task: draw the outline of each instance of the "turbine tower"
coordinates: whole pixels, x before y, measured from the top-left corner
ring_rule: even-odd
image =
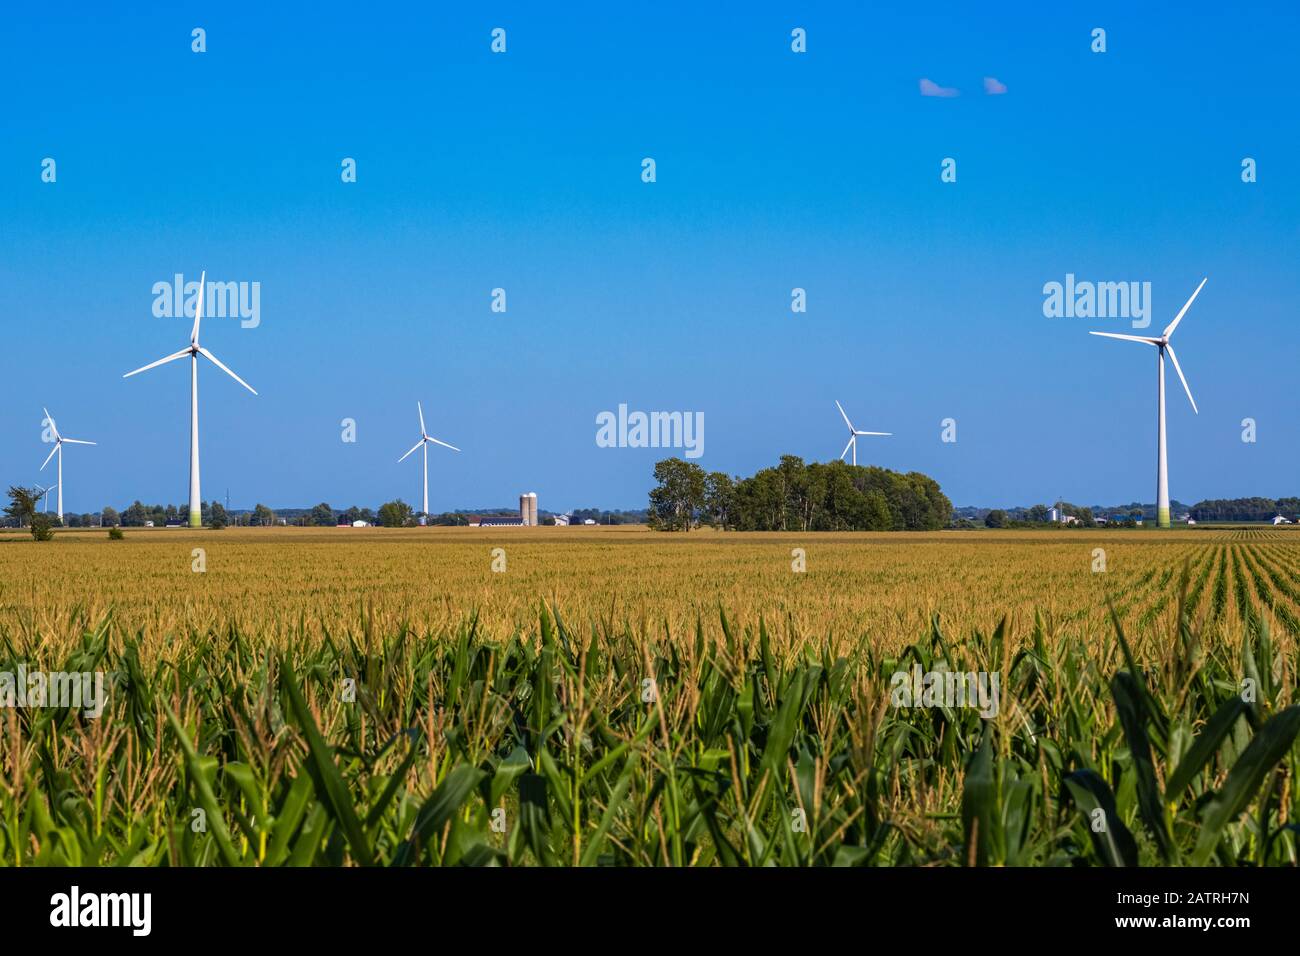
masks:
[[[840,457],[841,461],[852,449],[852,464],[856,467],[856,441],[858,436],[888,436],[892,433],[856,430],[840,404],[836,399],[836,405],[850,433],[849,441]]]
[[[191,361],[191,422],[189,520],[190,527],[197,528],[202,525],[200,486],[198,421],[198,357],[202,355],[255,395],[258,393],[198,342],[204,301],[205,270],[201,275],[196,308],[196,314],[189,345],[180,351],[125,374],[124,379],[156,367],[188,356]]]
[[[434,443],[458,452],[461,450],[454,446],[428,435],[423,417],[421,404],[417,400],[417,410],[419,417],[421,436],[420,441],[406,453],[398,459],[398,464],[417,449],[423,448],[423,491],[421,524],[426,524],[428,512],[428,474],[427,455],[429,443]]]
[[[1165,377],[1164,356],[1166,351],[1183,385],[1194,412],[1200,414],[1170,341],[1173,333],[1207,281],[1205,276],[1170,324],[1159,337],[1146,337],[1095,331],[1089,333],[1094,335],[1148,344],[1157,348],[1158,379],[1158,441],[1156,510],[1158,528],[1167,528],[1171,527],[1167,467]]]
[[[55,446],[42,464],[41,471],[57,453],[58,458],[57,469],[58,476],[56,486],[58,491],[57,498],[57,514],[61,524],[63,519],[63,489],[62,466],[62,447],[65,443],[74,444],[95,445],[95,442],[66,438],[60,434],[54,420],[47,409],[43,408],[45,419],[55,439]],[[45,489],[44,495],[48,495],[49,489]]]

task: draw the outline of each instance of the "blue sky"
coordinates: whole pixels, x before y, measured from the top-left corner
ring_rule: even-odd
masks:
[[[747,4],[743,21],[693,5],[638,7],[634,17],[595,5],[481,4],[469,10],[321,3],[291,12],[252,4],[156,3],[76,11],[14,8],[0,43],[0,309],[7,340],[39,349],[41,360],[9,351],[0,383],[0,481],[38,480],[42,404],[69,435],[100,441],[66,455],[66,510],[187,497],[188,386],[183,362],[123,382],[122,373],[184,346],[190,319],[154,317],[152,286],[177,274],[261,283],[260,325],[205,320],[203,342],[261,392],[254,398],[209,365],[200,378],[204,493],[243,507],[419,501],[419,458],[395,461],[419,437],[414,402],[423,401],[430,432],[464,449],[430,454],[431,510],[506,505],[533,489],[542,508],[643,507],[658,450],[597,448],[595,415],[619,407],[705,413],[704,467],[746,475],[788,453],[828,461],[845,443],[837,397],[860,427],[896,433],[860,446],[859,462],[932,473],[957,505],[1154,500],[1155,380],[1151,350],[1087,336],[1090,327],[1130,333],[1127,319],[1044,318],[1042,286],[1072,273],[1082,280],[1151,282],[1157,331],[1206,275],[1210,279],[1174,340],[1201,411],[1195,416],[1169,373],[1170,494],[1177,499],[1294,494],[1300,441],[1293,382],[1300,351],[1300,199],[1290,167],[1297,152],[1295,10],[1263,3],[1240,11],[1187,3],[1174,17],[1125,5],[928,5],[914,11],[821,4]],[[920,79],[961,90],[952,98],[920,96]],[[791,288],[807,289],[808,313],[790,312]],[[807,29],[808,53],[790,51],[792,28]],[[1258,183],[1241,183],[1241,160],[1257,159]],[[358,182],[340,182],[342,158],[357,159]],[[490,53],[492,28],[507,30],[507,53]],[[207,53],[190,52],[193,27],[207,29]],[[957,159],[957,183],[939,181],[944,157]],[[1107,52],[1090,52],[1092,28],[1107,29]],[[658,182],[640,182],[642,158],[656,159]],[[494,287],[507,289],[507,313],[489,310]],[[939,441],[945,417],[958,421],[957,443]],[[41,182],[42,158],[57,160],[57,183]],[[1258,442],[1240,441],[1244,417],[1258,421]],[[357,420],[357,442],[341,441],[341,419]],[[984,76],[1006,84],[1005,95],[984,95]]]

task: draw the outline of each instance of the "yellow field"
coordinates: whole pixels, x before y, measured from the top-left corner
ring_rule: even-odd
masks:
[[[888,650],[917,640],[935,613],[953,638],[992,629],[1005,614],[1024,625],[1040,610],[1052,635],[1103,633],[1108,592],[1137,639],[1169,633],[1182,566],[1189,561],[1199,617],[1236,641],[1241,600],[1248,599],[1274,618],[1274,635],[1284,644],[1295,639],[1300,613],[1300,534],[1269,530],[1098,531],[815,534],[653,533],[638,527],[511,529],[230,529],[214,531],[127,529],[125,541],[109,542],[105,531],[61,531],[50,544],[37,544],[24,534],[0,534],[0,626],[27,636],[69,634],[71,617],[93,624],[109,612],[125,631],[143,631],[145,648],[166,647],[168,637],[236,622],[248,633],[281,641],[305,620],[309,634],[358,632],[365,606],[379,631],[405,622],[424,633],[479,613],[482,633],[497,638],[534,627],[541,600],[553,606],[573,629],[607,621],[653,632],[693,633],[697,617],[715,631],[720,606],[736,624],[755,626],[761,615],[778,638],[832,636],[839,642],[869,641]],[[806,572],[794,572],[794,549],[804,549]],[[504,549],[505,572],[492,571],[496,548]],[[196,573],[194,549],[202,549],[205,571]]]
[[[1268,529],[821,534],[655,533],[640,529],[276,529],[130,530],[116,543],[103,531],[60,531],[51,543],[0,533],[0,669],[96,674],[107,688],[91,718],[72,701],[0,711],[0,860],[17,865],[1043,865],[1294,865],[1300,856],[1296,768],[1300,534]],[[895,699],[898,677],[925,672],[997,681],[981,699]],[[1111,597],[1128,640],[1106,618]],[[544,601],[563,619],[538,618]],[[198,807],[210,829],[190,827]],[[723,636],[719,608],[735,626]]]

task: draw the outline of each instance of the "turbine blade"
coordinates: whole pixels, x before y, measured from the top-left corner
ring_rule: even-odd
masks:
[[[1132,341],[1153,345],[1158,345],[1158,340],[1151,338],[1115,333],[1090,331],[1089,334],[1123,340]]]
[[[427,431],[423,417],[421,404],[417,399],[417,410],[419,415],[420,427],[422,436],[427,435]]]
[[[398,464],[411,454],[425,444],[423,438],[406,453],[398,459]]]
[[[48,423],[55,437],[58,438],[59,434],[54,420],[46,408],[43,407],[43,411],[45,415],[45,419]]]
[[[123,376],[124,378],[133,376],[142,372],[189,355],[191,351],[187,348],[142,367],[127,373]]]
[[[853,426],[847,415],[837,399],[835,403],[843,419],[850,430],[853,431]]]
[[[848,453],[851,447],[855,441],[855,436],[851,435],[849,440],[840,456],[839,457],[842,461]]]
[[[1182,371],[1171,345],[1166,345],[1166,350],[1169,355],[1181,381],[1195,413],[1199,414],[1198,410],[1187,381]]]
[[[1204,277],[1201,282],[1182,308],[1177,314],[1172,323],[1164,330],[1163,335],[1166,338],[1170,337],[1207,281],[1208,277]]]
[[[43,463],[40,469],[41,471],[48,464],[50,460],[58,450],[58,444],[56,443],[47,457]]]
[[[198,298],[196,304],[196,314],[191,336],[191,344],[195,346],[198,342],[200,324],[203,310],[205,278],[205,269],[201,274],[200,286],[198,292]]]
[[[425,436],[428,441],[435,443],[455,451],[460,451],[460,449],[456,447],[431,436]]]
[[[87,445],[96,445],[97,443],[92,441],[80,440],[73,439],[67,438],[63,438],[62,441],[66,443],[82,444]]]
[[[891,436],[892,433],[873,431],[867,431],[857,430],[853,433],[856,435],[871,436]]]
[[[255,395],[257,395],[257,391],[249,385],[205,348],[199,346],[199,352],[207,358]]]

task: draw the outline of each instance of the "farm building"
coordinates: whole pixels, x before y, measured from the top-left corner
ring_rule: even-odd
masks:
[[[519,499],[519,514],[507,514],[473,515],[468,516],[468,526],[473,527],[505,527],[534,526],[538,525],[537,494],[532,492],[520,494]]]
[[[468,521],[469,527],[519,527],[526,526],[522,515],[506,514],[496,514],[492,515],[470,515]]]

